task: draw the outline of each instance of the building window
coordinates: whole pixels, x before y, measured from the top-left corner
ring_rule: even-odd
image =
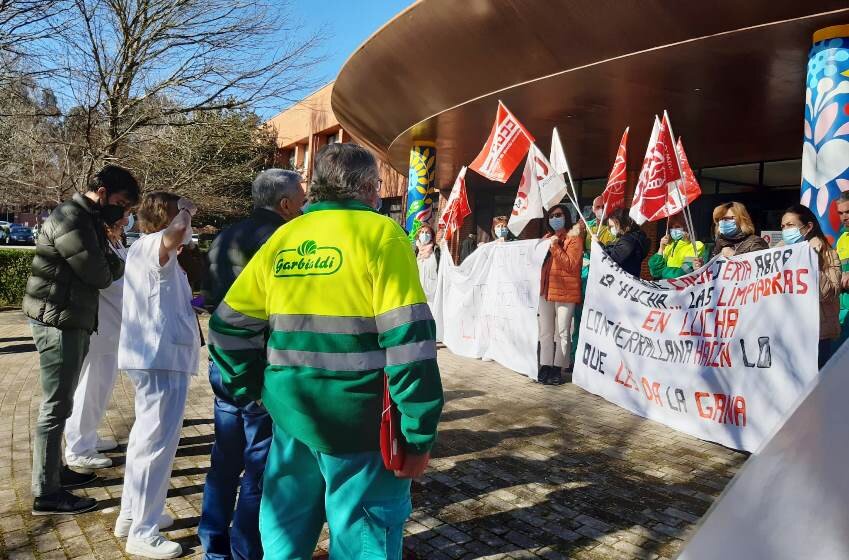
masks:
[[[380,213],[389,217],[403,227],[404,225],[404,211],[402,201],[402,197],[389,197],[383,199]]]
[[[799,189],[801,184],[801,159],[769,162],[764,163],[763,180],[763,185],[768,187],[777,188],[788,188]]]

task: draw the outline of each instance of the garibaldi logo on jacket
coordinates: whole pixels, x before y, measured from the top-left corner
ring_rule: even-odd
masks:
[[[330,275],[335,273],[342,267],[343,257],[341,252],[337,247],[327,246],[319,247],[315,241],[309,240],[303,242],[295,249],[281,249],[275,257],[274,272],[275,277],[298,277],[314,275]]]

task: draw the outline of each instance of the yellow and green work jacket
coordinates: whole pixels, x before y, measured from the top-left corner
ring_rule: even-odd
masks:
[[[682,239],[668,244],[664,249],[663,253],[657,253],[651,257],[648,262],[649,271],[653,278],[657,279],[672,278],[676,278],[693,271],[692,266],[684,268],[685,258],[695,258],[697,252],[699,258],[704,258],[704,245],[701,241],[696,241],[696,253],[693,249],[693,244],[688,240]]]
[[[235,399],[262,399],[275,424],[314,450],[330,454],[378,450],[384,370],[389,380],[390,392],[401,414],[401,429],[411,453],[423,453],[433,446],[444,397],[436,358],[435,325],[420,283],[414,254],[404,231],[394,222],[356,201],[311,203],[308,212],[280,227],[256,254],[235,281],[210,320],[210,354],[220,369],[224,384]]]
[[[842,272],[849,272],[849,231],[844,231],[838,239],[836,247],[840,261]],[[849,312],[849,293],[842,292],[840,296],[840,318],[842,324]]]

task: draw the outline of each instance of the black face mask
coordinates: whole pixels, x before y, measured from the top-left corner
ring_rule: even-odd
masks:
[[[125,210],[121,205],[108,204],[100,207],[100,215],[104,223],[111,226],[122,218],[123,218]]]

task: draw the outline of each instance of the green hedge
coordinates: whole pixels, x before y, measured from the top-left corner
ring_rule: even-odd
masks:
[[[0,249],[0,306],[20,306],[23,298],[26,281],[30,273],[31,264],[34,256],[34,251],[22,249],[23,250]]]

